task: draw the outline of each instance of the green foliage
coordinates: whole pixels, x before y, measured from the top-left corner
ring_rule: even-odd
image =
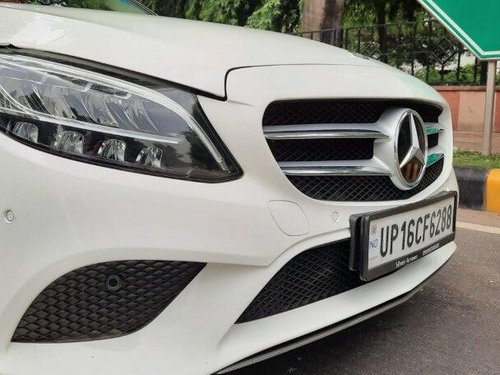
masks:
[[[396,21],[400,22],[405,21],[413,21],[420,17],[424,14],[424,10],[418,5],[417,0],[346,0],[344,19],[344,27],[368,25]]]
[[[296,32],[300,24],[301,12],[302,6],[301,1],[268,0],[263,2],[263,4],[252,13],[248,19],[247,26],[256,28],[286,32]]]
[[[245,23],[256,4],[256,0],[245,1],[243,0],[189,0],[185,14],[187,18],[189,18],[220,23],[243,26]]]
[[[105,0],[27,0],[26,3],[48,5],[65,6],[77,8],[82,8],[104,10],[113,10]]]
[[[456,166],[460,166],[482,168],[500,168],[500,154],[494,154],[487,156],[480,154],[482,153],[469,151],[458,150],[454,152],[454,157],[453,164]]]
[[[70,6],[74,7],[85,8],[96,9],[105,10],[109,10],[109,8],[105,1],[99,0],[75,0],[73,1],[69,1]]]
[[[442,72],[437,69],[433,68],[428,68],[424,67],[415,72],[415,76],[420,79],[426,81],[433,83],[439,83],[441,82],[445,84],[459,83],[460,81],[467,82],[474,82],[474,65],[467,65],[460,68],[460,75],[457,80],[457,73],[456,69],[451,70],[447,70]],[[476,74],[476,81],[479,74],[479,70]]]
[[[351,27],[367,25],[373,25],[375,22],[375,13],[373,7],[368,7],[362,2],[358,0],[347,0],[346,2],[343,20],[343,27]]]
[[[423,67],[415,72],[415,77],[416,77],[431,84],[446,84],[451,85],[476,84],[480,84],[481,71],[482,67],[480,65],[476,66],[474,64],[471,64],[460,67],[459,75],[457,78],[457,70],[453,69],[441,71],[437,69],[429,67],[430,68]],[[500,83],[500,74],[497,74],[496,79],[497,84]]]
[[[140,0],[141,3],[150,9],[159,14],[168,15],[174,17],[184,17],[186,2],[186,0],[173,0],[169,1],[147,0]]]
[[[286,32],[292,32],[297,31],[300,25],[300,21],[302,5],[302,0],[139,0],[145,5],[156,12],[160,15],[186,18],[234,25],[245,26],[270,30]]]

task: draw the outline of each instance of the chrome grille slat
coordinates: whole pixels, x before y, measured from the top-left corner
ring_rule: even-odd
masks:
[[[354,166],[334,166],[330,167],[289,167],[281,168],[285,175],[294,176],[343,176],[347,175],[352,176],[387,176],[391,174],[391,172],[383,169],[374,167]]]
[[[364,161],[334,161],[312,162],[285,162],[279,163],[281,169],[285,175],[296,176],[343,176],[347,175],[366,176],[390,176],[392,173],[390,169],[376,159],[371,159]]]
[[[296,139],[338,138],[353,138],[388,139],[389,135],[377,130],[370,129],[360,124],[303,124],[301,125],[292,125],[288,126],[282,125],[271,125],[263,127],[264,134],[267,139],[275,140]],[[440,134],[444,129],[443,125],[439,123],[426,123],[426,135]],[[372,123],[371,128],[375,127],[377,123]]]
[[[367,139],[388,139],[389,135],[377,130],[369,129],[360,129],[358,124],[322,124],[318,125],[312,124],[311,125],[289,126],[268,126],[264,127],[264,134],[267,139],[274,140],[307,139]]]
[[[287,139],[317,139],[340,138],[348,139],[355,138],[383,139],[389,138],[387,135],[380,132],[374,131],[350,131],[346,129],[331,131],[313,131],[305,132],[307,131],[295,132],[270,132],[265,134],[266,138],[274,140]]]

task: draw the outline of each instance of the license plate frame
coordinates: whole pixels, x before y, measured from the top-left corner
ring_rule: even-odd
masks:
[[[406,265],[427,255],[454,240],[456,232],[456,220],[458,195],[456,191],[450,192],[443,192],[424,200],[399,207],[385,210],[351,216],[350,220],[351,238],[351,246],[349,268],[353,271],[359,271],[361,280],[370,281],[402,268]],[[439,202],[448,200],[453,197],[453,206],[452,233],[429,244],[422,248],[412,251],[373,268],[368,268],[369,243],[370,235],[370,225],[373,221],[413,211],[434,205]],[[402,260],[407,260],[411,260],[401,266]]]

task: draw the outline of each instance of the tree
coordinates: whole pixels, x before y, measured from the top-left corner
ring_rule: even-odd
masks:
[[[375,23],[377,27],[378,40],[381,54],[380,60],[384,62],[388,62],[387,53],[388,49],[387,42],[387,30],[386,23],[395,20],[414,21],[417,12],[420,8],[416,0],[347,0],[346,8],[350,15],[356,17],[355,12],[362,13],[366,25]]]
[[[297,32],[300,23],[301,9],[301,0],[139,0],[145,5],[151,8],[160,15],[187,18],[234,25],[244,26],[284,32]]]
[[[229,24],[242,26],[246,25],[248,17],[253,13],[260,2],[259,0],[188,0],[185,15],[187,18],[196,19],[213,22]]]
[[[247,25],[251,27],[269,30],[288,32],[294,32],[298,31],[301,17],[301,11],[302,7],[301,0],[269,0],[262,2],[261,6],[257,8],[247,20]]]
[[[186,8],[188,1],[184,0],[169,0],[165,1],[151,0],[141,0],[142,3],[157,13],[161,15],[165,15],[173,17],[184,17]]]
[[[312,31],[328,29],[336,29],[340,28],[345,4],[345,0],[305,0],[303,7],[302,22],[302,31]]]
[[[345,0],[306,0],[304,4],[302,16],[302,31],[313,31],[329,29],[333,30],[331,37],[331,42],[336,43],[339,35],[339,33],[335,32],[341,28],[345,4]],[[324,38],[326,33],[319,34]]]

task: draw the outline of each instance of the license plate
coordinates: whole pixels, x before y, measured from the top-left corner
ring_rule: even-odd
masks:
[[[447,192],[423,201],[389,210],[359,215],[351,216],[351,246],[350,269],[359,270],[362,280],[369,281],[396,270],[427,255],[453,240],[455,236],[457,192]]]

